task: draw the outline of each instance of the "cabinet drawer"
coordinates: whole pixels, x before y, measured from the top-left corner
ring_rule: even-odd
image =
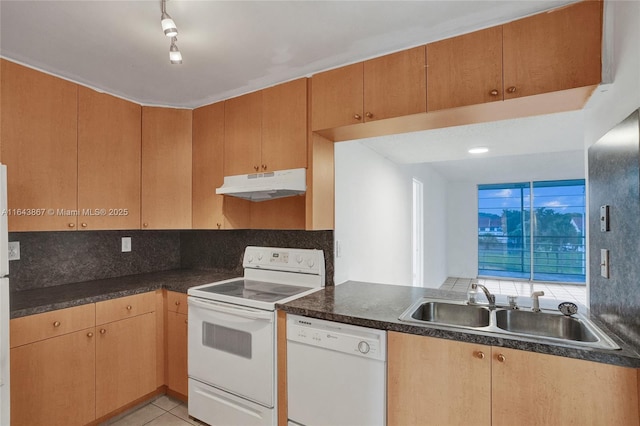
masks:
[[[167,311],[174,312],[183,314],[187,314],[188,309],[187,308],[187,294],[175,292],[171,291],[167,291]]]
[[[146,313],[155,311],[155,292],[149,292],[130,296],[124,297],[96,303],[96,325],[99,325],[115,321],[132,317]]]
[[[95,326],[95,304],[87,304],[80,306],[64,309],[13,319],[10,322],[10,347],[15,347],[42,340],[66,334]]]

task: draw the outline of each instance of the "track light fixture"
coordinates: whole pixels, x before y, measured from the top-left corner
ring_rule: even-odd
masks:
[[[166,0],[161,0],[161,23],[164,34],[168,37],[177,37],[178,31],[175,23],[171,17],[166,11]]]
[[[182,57],[181,53],[176,45],[177,39],[176,37],[172,37],[169,52],[169,56],[171,64],[182,64]]]
[[[171,64],[182,64],[182,56],[177,46],[177,37],[178,31],[175,23],[171,17],[166,11],[166,0],[161,0],[161,22],[163,31],[166,36],[170,37],[169,59]]]

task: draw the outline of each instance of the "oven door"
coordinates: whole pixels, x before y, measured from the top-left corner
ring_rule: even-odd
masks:
[[[253,401],[268,407],[274,407],[275,353],[275,312],[261,310],[189,297],[188,301],[189,311],[188,334],[188,374],[191,378]]]

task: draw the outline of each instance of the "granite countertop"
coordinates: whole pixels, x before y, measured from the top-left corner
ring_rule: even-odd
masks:
[[[588,348],[580,348],[549,343],[541,340],[515,337],[507,337],[473,330],[462,331],[434,325],[424,326],[402,322],[398,318],[409,306],[423,296],[442,299],[463,300],[467,297],[465,293],[423,288],[349,281],[334,287],[326,287],[322,290],[284,304],[278,304],[277,308],[288,313],[332,321],[391,331],[395,331],[473,343],[517,349],[636,368],[640,368],[640,354],[610,331],[603,323],[593,316],[588,317],[620,346],[621,350],[607,350]],[[542,298],[540,306],[545,307]]]
[[[30,290],[10,292],[10,317],[15,318],[60,309],[117,298],[164,288],[171,291],[186,293],[189,288],[195,286],[237,277],[239,273],[202,270],[195,270],[179,269],[89,281]]]

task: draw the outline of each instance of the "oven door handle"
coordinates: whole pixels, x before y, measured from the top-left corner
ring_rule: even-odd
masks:
[[[188,305],[208,310],[226,313],[250,319],[263,320],[273,320],[273,312],[253,309],[208,301],[199,300],[189,296],[188,301]]]

